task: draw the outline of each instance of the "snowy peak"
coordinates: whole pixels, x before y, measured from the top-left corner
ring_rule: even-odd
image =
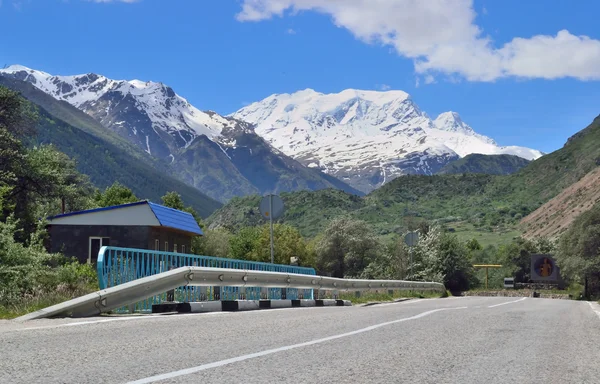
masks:
[[[442,130],[450,132],[458,132],[468,134],[474,133],[474,130],[470,126],[463,122],[459,114],[455,112],[449,111],[440,114],[433,122],[436,128]]]
[[[455,112],[444,112],[433,121],[418,106],[406,92],[394,90],[384,92],[348,89],[332,94],[323,94],[309,88],[295,93],[271,95],[265,99],[242,108],[230,116],[255,124],[255,131],[281,151],[308,166],[318,168],[343,180],[366,193],[399,175],[410,173],[433,174],[448,162],[472,153],[491,154],[513,154],[531,160],[541,156],[539,151],[518,147],[499,147],[492,139],[477,133]]]
[[[187,147],[197,136],[204,135],[212,139],[220,136],[223,127],[235,124],[219,116],[206,114],[193,106],[185,99],[175,93],[173,89],[159,82],[136,80],[115,80],[93,73],[68,76],[56,76],[19,65],[13,65],[4,69],[0,69],[0,75],[8,76],[28,82],[59,100],[63,100],[82,110],[98,120],[105,126],[118,132],[150,153],[160,157],[168,157],[178,149]]]

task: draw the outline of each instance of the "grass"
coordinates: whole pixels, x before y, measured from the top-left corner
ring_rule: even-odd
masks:
[[[448,297],[448,293],[443,294],[435,292],[406,291],[405,291],[394,291],[391,295],[387,293],[377,293],[373,292],[361,293],[360,297],[358,297],[353,293],[341,293],[338,299],[344,300],[348,300],[352,302],[352,304],[364,304],[372,302],[390,302],[402,298],[435,298]]]
[[[491,232],[483,231],[481,229],[477,229],[473,224],[465,222],[459,222],[457,223],[449,223],[446,225],[450,228],[454,228],[454,232],[461,241],[467,241],[475,238],[483,248],[491,245],[497,246],[510,243],[517,237],[521,236],[521,232],[510,226]]]
[[[23,297],[19,302],[7,304],[8,303],[0,304],[0,319],[13,319],[29,313],[79,297],[95,291],[97,289],[91,286],[87,287],[81,286],[76,289],[67,291],[63,290],[45,293],[41,293],[36,296]]]
[[[11,319],[57,304],[72,299],[73,297],[63,294],[52,293],[39,297],[24,299],[20,302],[16,304],[0,305],[0,319]]]

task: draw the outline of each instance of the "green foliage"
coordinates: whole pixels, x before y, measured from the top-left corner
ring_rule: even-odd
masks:
[[[375,259],[380,247],[379,243],[375,236],[365,222],[359,221],[344,217],[332,219],[329,225],[325,230],[316,248],[318,270],[323,274],[336,277],[344,277],[359,276],[368,265]]]
[[[204,224],[201,218],[198,214],[193,207],[185,207],[185,205],[180,194],[174,191],[170,191],[165,194],[161,199],[164,206],[186,212],[191,214],[201,228],[204,228]]]
[[[199,255],[220,257],[225,258],[230,257],[230,243],[233,235],[228,231],[224,229],[218,229],[214,230],[204,230],[204,236],[194,237],[192,241],[192,252]]]
[[[529,283],[531,276],[531,255],[539,253],[553,253],[555,248],[552,242],[546,239],[529,240],[521,238],[517,238],[516,240],[509,244],[499,247],[498,252],[498,259],[503,265],[510,266],[509,275],[514,277],[516,283]]]
[[[452,174],[477,173],[495,175],[506,175],[514,173],[528,165],[530,161],[520,157],[512,155],[494,155],[471,154],[445,165],[437,174]]]
[[[48,254],[43,247],[43,240],[45,233],[42,222],[30,236],[28,246],[15,240],[15,234],[20,232],[13,217],[7,217],[6,222],[0,222],[0,309],[18,305],[23,300],[42,297],[50,292],[59,290],[64,294],[71,294],[97,289],[97,280],[96,275],[91,266],[84,266],[75,261],[70,261],[58,254]]]
[[[600,295],[600,203],[597,203],[593,208],[577,217],[568,231],[564,233],[560,239],[558,250],[558,260],[565,274],[571,277],[576,282],[582,283],[587,278],[594,283],[587,295]]]
[[[254,252],[257,247],[257,243],[260,231],[259,227],[244,227],[237,234],[230,239],[230,257],[235,259],[252,260]]]
[[[95,204],[99,207],[107,207],[137,202],[139,200],[131,190],[117,181],[110,186],[106,188],[104,192],[97,192],[94,198]]]
[[[307,243],[297,230],[289,225],[275,224],[273,230],[273,236],[275,263],[280,264],[290,264],[292,256],[297,258],[298,264],[302,266],[306,266],[315,267],[315,257],[313,252],[309,248]],[[260,229],[257,240],[255,244],[256,247],[253,254],[253,261],[270,262],[270,234],[269,225],[263,225]]]
[[[378,253],[376,258],[362,271],[361,278],[370,279],[386,279],[399,280],[406,279],[408,274],[410,259],[410,252],[403,239],[399,236],[392,236],[383,247],[382,251]]]
[[[16,137],[23,137],[29,135],[34,134],[35,130],[35,124],[37,117],[34,109],[16,92],[4,87],[0,87],[0,128],[6,129],[12,135]]]
[[[438,249],[439,255],[439,266],[446,288],[452,292],[457,291],[467,291],[476,282],[473,269],[469,262],[467,247],[459,241],[455,235],[444,234],[441,239]]]

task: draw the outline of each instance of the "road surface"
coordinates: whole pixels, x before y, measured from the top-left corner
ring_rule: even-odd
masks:
[[[0,322],[0,383],[356,383],[600,383],[600,307],[583,302],[533,298],[467,297],[408,301],[364,307],[331,307],[266,310],[247,312],[181,315],[111,319],[83,319],[39,320],[26,323]]]

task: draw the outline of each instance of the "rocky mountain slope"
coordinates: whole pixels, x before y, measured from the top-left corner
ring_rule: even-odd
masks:
[[[186,204],[190,205],[203,217],[207,217],[222,204],[170,175],[168,165],[162,163],[105,128],[81,111],[65,102],[59,101],[25,82],[0,76],[0,85],[17,91],[32,103],[32,108],[36,109],[39,117],[36,135],[28,138],[25,142],[27,145],[52,144],[58,149],[76,161],[78,171],[87,175],[96,187],[103,189],[117,181],[131,188],[136,196],[158,202],[166,192],[175,191],[181,195]]]
[[[224,117],[212,112],[200,111],[166,85],[154,82],[112,80],[94,73],[72,76],[57,76],[17,65],[0,70],[0,76],[27,82],[56,99],[64,101],[81,110],[109,129],[155,158],[172,164],[171,173],[213,198],[224,201],[232,197],[252,193],[280,192],[307,189],[339,188],[350,193],[361,193],[350,186],[315,169],[309,169],[271,146],[258,136],[249,125],[236,119]]]
[[[540,207],[522,220],[520,224],[526,238],[544,237],[555,238],[567,230],[572,222],[581,214],[589,210],[598,202],[600,202],[600,166],[589,173],[580,180],[564,190],[558,195]]]
[[[363,191],[368,192],[403,174],[434,174],[450,162],[472,153],[491,154],[511,154],[530,160],[543,156],[540,151],[516,146],[500,147],[492,139],[477,133],[454,112],[443,113],[434,120],[419,108],[407,93],[400,91],[377,92],[348,89],[336,94],[322,94],[310,89],[291,94],[277,94],[243,108],[230,116],[255,124],[255,131],[284,153],[298,160],[304,165],[318,169],[338,178]]]

